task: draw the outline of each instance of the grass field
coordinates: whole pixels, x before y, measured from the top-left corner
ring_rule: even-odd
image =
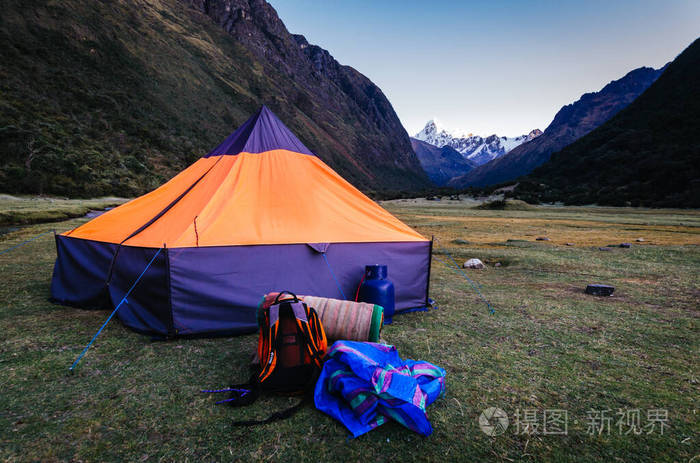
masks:
[[[13,196],[0,194],[0,226],[8,226],[60,221],[83,216],[92,210],[100,210],[122,204],[126,199],[111,197],[84,200],[64,199],[47,197],[25,196]]]
[[[426,235],[438,238],[431,276],[431,296],[439,303],[439,310],[402,315],[383,330],[383,339],[397,346],[403,357],[431,361],[447,369],[447,396],[427,408],[435,433],[425,439],[391,423],[351,441],[343,427],[311,407],[276,425],[245,429],[231,427],[232,418],[262,417],[291,403],[287,398],[267,397],[245,410],[217,407],[197,390],[247,380],[247,364],[256,336],[155,342],[112,321],[71,377],[67,369],[108,314],[51,305],[47,300],[55,249],[48,235],[0,257],[0,461],[23,461],[379,461],[700,461],[700,332],[700,211],[544,207],[521,211],[473,210],[468,202],[431,202],[406,200],[384,203],[387,208]],[[496,310],[494,316],[460,274],[446,266],[448,252],[459,262],[475,256],[488,263],[487,269],[468,271]],[[541,421],[546,410],[567,410],[567,435],[545,435],[541,427],[522,435],[526,414]],[[511,422],[504,435],[489,437],[478,426],[479,413],[490,406],[503,408]],[[32,226],[0,236],[0,251],[45,230],[72,228],[86,219],[75,219],[65,222]],[[607,409],[611,431],[589,436],[589,417]],[[582,293],[587,283],[610,283],[617,288],[613,298],[598,298]],[[638,435],[618,419],[620,410],[633,421],[637,409],[645,431]],[[649,410],[667,411],[649,435]],[[600,252],[597,247],[631,241],[632,248]],[[551,241],[534,241],[542,235]]]

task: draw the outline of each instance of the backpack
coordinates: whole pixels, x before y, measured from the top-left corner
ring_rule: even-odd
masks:
[[[273,304],[262,312],[263,324],[261,325],[257,351],[260,370],[257,376],[257,380],[263,389],[269,391],[292,393],[300,393],[305,390],[311,378],[321,370],[323,357],[327,349],[327,339],[323,327],[315,310],[307,305],[290,292],[283,291],[278,295]],[[291,298],[280,299],[286,292]]]
[[[249,381],[244,384],[225,389],[204,392],[231,392],[231,398],[216,403],[228,403],[233,406],[242,406],[252,404],[259,396],[261,392],[271,392],[292,395],[301,395],[311,391],[320,373],[324,356],[327,349],[327,340],[323,327],[315,310],[304,303],[293,293],[284,290],[275,299],[271,306],[262,309],[257,351],[258,362]],[[275,413],[265,420],[259,421],[236,421],[234,425],[246,426],[266,423],[289,417],[301,407],[308,397],[304,397],[297,405],[281,412]]]

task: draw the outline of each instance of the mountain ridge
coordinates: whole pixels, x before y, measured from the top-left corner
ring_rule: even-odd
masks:
[[[648,67],[640,67],[629,72],[621,78],[610,82],[597,92],[584,93],[577,101],[562,107],[540,137],[517,147],[504,156],[476,168],[465,175],[451,180],[448,185],[459,188],[474,186],[480,187],[509,181],[529,173],[535,168],[547,161],[552,153],[561,149],[594,129],[612,117],[628,105],[648,88],[661,74],[665,68],[655,69]]]
[[[434,117],[413,138],[423,141],[440,148],[445,146],[449,146],[462,154],[465,158],[470,160],[478,166],[502,156],[516,147],[539,136],[542,132],[538,129],[534,129],[527,134],[515,137],[507,137],[494,134],[484,137],[461,131],[447,131]]]
[[[133,196],[151,190],[214,147],[263,104],[268,105],[312,151],[352,183],[367,192],[418,189],[431,185],[410,145],[409,137],[382,91],[355,69],[340,64],[325,50],[290,34],[272,6],[262,0],[164,0],[154,4],[137,4],[124,0],[106,3],[69,0],[40,4],[8,0],[0,20],[0,108],[0,180],[6,193],[54,194],[79,197],[109,195]]]
[[[454,176],[463,174],[476,167],[475,163],[467,159],[460,153],[451,147],[447,145],[440,148],[421,140],[411,138],[411,144],[423,168],[432,182],[437,186],[443,186]]]
[[[696,39],[668,65],[666,69],[652,85],[628,106],[605,123],[560,151],[554,153],[549,161],[536,169],[519,183],[511,195],[533,202],[563,201],[568,204],[595,204],[618,206],[675,207],[700,207],[700,93],[700,39]]]

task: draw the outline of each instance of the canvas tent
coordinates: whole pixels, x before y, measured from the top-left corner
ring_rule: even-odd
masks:
[[[159,248],[163,249],[117,313],[123,324],[139,332],[164,335],[239,334],[257,330],[255,310],[263,294],[275,290],[289,290],[304,294],[339,298],[341,290],[350,298],[354,295],[366,264],[388,264],[390,278],[396,286],[396,310],[426,306],[430,265],[431,242],[390,214],[351,185],[307,149],[271,111],[264,106],[214,150],[157,189],[116,208],[75,229],[56,236],[57,255],[51,288],[53,301],[86,308],[110,308],[119,302]]]

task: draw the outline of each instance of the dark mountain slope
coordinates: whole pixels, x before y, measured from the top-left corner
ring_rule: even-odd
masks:
[[[562,201],[571,204],[635,205],[661,207],[700,207],[700,38],[679,55],[652,86],[619,114],[587,135],[552,156],[550,161],[534,171],[515,191],[516,195],[527,200]]]
[[[447,145],[440,148],[426,142],[411,137],[411,144],[423,168],[433,183],[438,186],[443,186],[452,178],[463,174],[476,167],[476,164],[467,159],[460,153],[451,147]]]
[[[271,6],[264,1],[192,0],[86,2],[63,0],[49,3],[6,0],[0,20],[0,186],[4,192],[47,193],[72,196],[135,195],[153,188],[211,149],[261,105],[266,103],[305,144],[352,183],[366,191],[423,188],[430,184],[411,148],[409,138],[385,96],[368,79],[350,67],[340,65],[324,50],[304,43],[303,38],[289,34]]]
[[[486,164],[451,182],[450,186],[462,187],[467,186],[485,186],[504,182],[529,173],[535,168],[547,161],[552,153],[559,150],[599,126],[633,101],[649,87],[662,73],[664,69],[655,70],[646,66],[632,71],[620,79],[611,82],[598,92],[584,94],[579,100],[560,109],[542,135],[515,148],[505,155]]]

